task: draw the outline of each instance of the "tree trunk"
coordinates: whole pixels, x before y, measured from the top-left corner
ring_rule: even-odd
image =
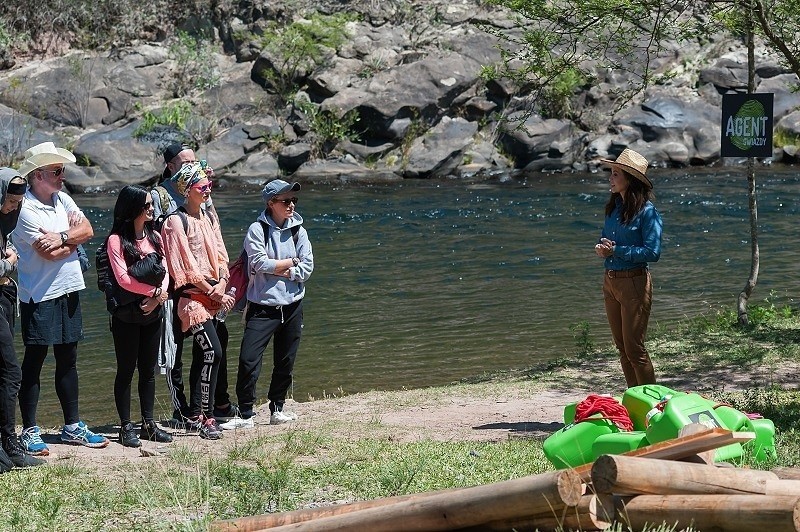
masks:
[[[737,317],[739,325],[748,325],[749,321],[747,314],[747,303],[757,283],[759,268],[758,221],[754,158],[749,156],[747,168],[748,190],[748,199],[750,218],[751,264],[750,275],[743,289],[738,298],[737,309]],[[748,11],[747,22],[748,70],[748,94],[755,92],[755,72],[753,22],[753,0],[747,0],[747,7]]]

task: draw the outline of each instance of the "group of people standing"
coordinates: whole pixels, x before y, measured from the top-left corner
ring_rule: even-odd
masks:
[[[201,438],[219,439],[224,429],[253,427],[256,389],[265,348],[273,340],[273,372],[268,394],[271,424],[285,423],[297,417],[284,409],[301,335],[305,284],[313,271],[313,253],[301,216],[295,211],[300,184],[274,179],[261,190],[265,209],[250,226],[243,244],[244,268],[249,278],[243,295],[228,287],[230,279],[229,263],[218,216],[211,199],[213,169],[197,159],[191,147],[175,143],[164,150],[165,168],[160,185],[150,190],[136,184],[122,188],[116,201],[112,228],[102,247],[107,259],[104,286],[117,363],[114,398],[120,420],[119,443],[131,447],[141,446],[141,439],[169,443],[173,437],[154,420],[155,374],[161,356],[167,365],[167,384],[175,409],[170,425],[197,431]],[[49,451],[36,420],[41,368],[51,345],[56,362],[55,386],[64,417],[60,441],[96,448],[107,447],[109,439],[91,431],[79,417],[77,355],[83,333],[79,292],[85,288],[83,273],[89,264],[80,247],[94,235],[92,224],[63,189],[67,164],[76,162],[73,154],[47,141],[28,150],[20,169],[0,168],[0,241],[4,254],[0,261],[0,428],[2,440],[0,470],[38,465]],[[228,333],[223,318],[240,298],[244,304],[245,330],[240,350],[236,388],[239,406],[229,400],[227,370]],[[131,385],[137,369],[141,422],[138,433],[131,415]],[[184,338],[191,338],[192,351],[187,394],[183,385],[182,355]],[[25,353],[20,367],[13,342],[17,300]],[[19,401],[23,431],[17,438],[15,410]],[[18,284],[10,275],[17,270]]]
[[[219,439],[225,429],[253,427],[258,380],[266,347],[273,341],[273,371],[268,393],[271,424],[291,422],[296,416],[284,408],[302,332],[305,284],[314,270],[313,253],[301,216],[295,211],[301,184],[274,179],[261,190],[265,209],[249,227],[243,243],[243,264],[249,278],[243,294],[235,294],[219,217],[211,200],[213,170],[187,146],[175,143],[164,150],[165,167],[161,183],[151,190],[135,184],[122,188],[116,201],[112,228],[103,246],[109,264],[104,283],[117,364],[113,393],[120,420],[119,442],[128,447],[139,447],[142,439],[169,443],[173,437],[154,420],[155,376],[160,356],[167,367],[167,385],[175,407],[170,426],[196,430],[203,439]],[[95,448],[107,447],[109,439],[91,431],[79,417],[77,355],[83,333],[79,292],[85,288],[83,273],[88,266],[80,247],[94,235],[92,225],[70,196],[62,191],[67,163],[75,163],[75,155],[48,142],[30,148],[20,169],[0,168],[0,363],[0,471],[45,463],[35,456],[50,454],[36,420],[41,368],[51,345],[56,363],[55,386],[65,420],[59,440]],[[651,201],[653,185],[647,176],[647,159],[627,148],[617,159],[601,161],[610,168],[610,197],[605,209],[605,225],[594,251],[605,263],[603,292],[606,312],[628,387],[655,382],[655,373],[644,343],[652,302],[652,284],[648,264],[660,258],[662,221]],[[238,406],[229,399],[227,357],[228,333],[223,316],[243,299],[245,327],[239,353],[236,386]],[[25,353],[21,366],[17,362],[13,339],[18,300]],[[137,368],[141,423],[138,434],[131,413],[131,385]],[[187,392],[184,386],[182,355],[184,338],[191,338],[192,350]],[[17,401],[22,415],[23,429],[19,439],[15,433]]]

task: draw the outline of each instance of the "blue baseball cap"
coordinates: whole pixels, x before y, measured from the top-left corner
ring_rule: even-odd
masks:
[[[275,196],[284,193],[292,191],[298,191],[302,188],[299,182],[289,183],[280,179],[276,179],[271,181],[265,185],[262,191],[262,197],[265,202],[267,202]]]

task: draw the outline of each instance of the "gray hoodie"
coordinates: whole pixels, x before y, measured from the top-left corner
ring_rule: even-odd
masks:
[[[278,227],[271,217],[262,212],[258,219],[268,224],[269,229],[266,243],[262,226],[258,221],[251,224],[244,240],[244,248],[247,252],[251,279],[247,291],[248,301],[264,305],[274,306],[291,304],[303,298],[305,291],[304,284],[312,274],[314,266],[312,249],[307,232],[302,226],[303,218],[296,212],[282,227]],[[291,268],[291,278],[274,275],[277,260],[295,257],[300,259],[298,266]],[[299,226],[296,246],[292,233],[293,226]]]

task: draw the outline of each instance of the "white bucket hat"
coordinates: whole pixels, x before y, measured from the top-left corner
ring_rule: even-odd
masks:
[[[649,188],[653,188],[652,182],[645,176],[648,168],[648,162],[644,156],[633,150],[625,148],[616,160],[601,159],[600,163],[606,166],[613,167],[618,167],[632,175],[645,184]]]
[[[18,170],[21,177],[25,177],[32,171],[42,167],[57,164],[75,163],[77,158],[69,151],[65,149],[56,147],[53,142],[44,142],[28,149],[24,154],[24,161]]]

